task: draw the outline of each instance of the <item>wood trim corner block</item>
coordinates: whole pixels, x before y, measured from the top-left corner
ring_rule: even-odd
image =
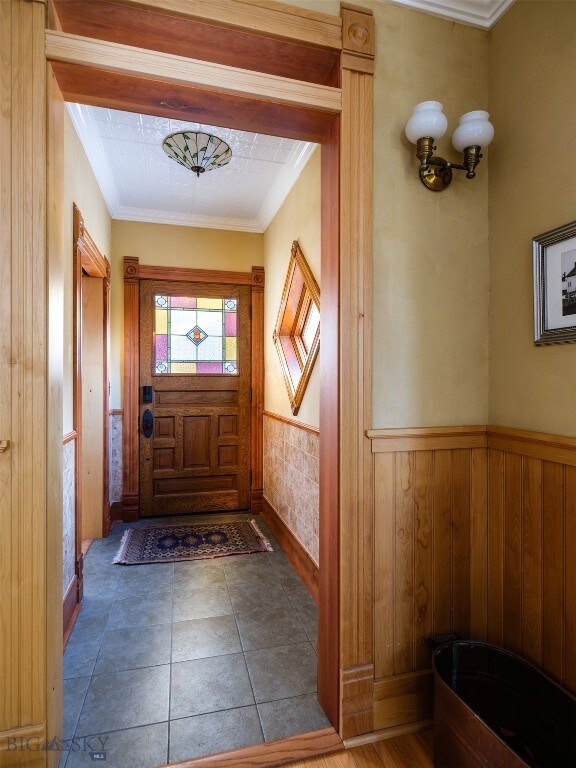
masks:
[[[342,719],[341,734],[343,739],[374,731],[374,667],[372,663],[359,666],[342,670],[341,676],[342,682]]]

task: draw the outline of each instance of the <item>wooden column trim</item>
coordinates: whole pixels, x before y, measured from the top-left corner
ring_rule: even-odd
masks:
[[[373,680],[374,676],[373,621],[373,465],[369,441],[365,435],[371,423],[371,379],[372,185],[374,33],[374,19],[371,11],[341,3],[343,44],[341,80],[342,93],[340,183],[340,327],[350,328],[353,332],[340,335],[340,529],[341,673],[342,708],[340,733],[344,739],[373,731]]]
[[[104,344],[103,385],[103,402],[104,406],[103,413],[103,441],[104,445],[103,464],[103,496],[102,500],[103,506],[102,533],[103,537],[107,537],[111,528],[110,513],[110,469],[109,465],[110,445],[110,432],[109,409],[110,394],[109,373],[109,347],[108,343],[110,319],[110,293],[111,273],[109,261],[105,258],[105,273],[103,277],[103,338]]]
[[[82,260],[82,251],[81,240],[84,229],[84,221],[77,206],[73,203],[73,428],[77,436],[82,436]],[[77,591],[77,603],[81,602],[83,594],[83,555],[81,547],[82,535],[82,462],[81,439],[76,439],[75,446],[75,568]]]
[[[123,448],[123,493],[122,504],[124,520],[128,522],[137,520],[139,509],[139,430],[138,426],[139,406],[139,259],[134,257],[124,257],[124,359],[123,428],[122,432]]]
[[[59,361],[48,358],[49,329],[57,322],[55,295],[47,296],[53,264],[47,264],[47,70],[43,57],[43,33],[47,8],[43,4],[9,0],[1,4],[0,45],[2,52],[2,76],[0,80],[0,303],[0,344],[3,360],[0,377],[3,408],[0,417],[0,439],[11,441],[0,457],[0,486],[3,492],[0,507],[0,584],[0,763],[14,763],[12,754],[6,752],[8,736],[37,737],[39,744],[46,738],[47,704],[58,705],[58,680],[53,676],[55,628],[58,622],[58,642],[61,648],[61,607],[56,611],[54,592],[59,575],[59,556],[47,560],[48,544],[55,545],[51,527],[62,530],[55,519],[61,496],[61,429]],[[54,343],[59,347],[63,338],[57,332]],[[47,755],[38,758],[38,765],[47,763]],[[56,179],[51,178],[50,189],[54,192]],[[54,412],[49,414],[47,404],[54,406]],[[50,725],[60,727],[52,719]]]
[[[251,401],[251,511],[255,514],[260,514],[262,507],[263,481],[263,420],[264,398],[264,291],[265,281],[264,268],[252,266],[251,311],[251,335],[252,343],[251,364],[252,378]]]
[[[340,126],[337,120],[332,126],[321,147],[321,209],[322,227],[321,248],[322,300],[320,364],[321,397],[320,402],[319,501],[319,556],[318,699],[331,723],[340,730],[341,691],[340,686],[340,624],[341,620],[339,586],[340,571],[339,472],[340,439],[339,418],[339,379],[335,373],[340,367],[339,300],[340,258],[339,232],[340,180],[339,174]]]

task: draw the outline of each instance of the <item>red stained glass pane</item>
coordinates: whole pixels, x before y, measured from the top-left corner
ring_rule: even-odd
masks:
[[[226,336],[231,337],[235,337],[237,334],[237,316],[236,312],[227,312],[225,315],[225,332]]]
[[[197,365],[197,373],[202,374],[218,373],[222,373],[222,363],[200,363],[200,361]]]
[[[155,346],[156,360],[166,360],[168,356],[167,349],[167,334],[156,334],[155,339]]]
[[[172,308],[196,309],[197,305],[197,297],[171,297],[171,301],[170,304]]]

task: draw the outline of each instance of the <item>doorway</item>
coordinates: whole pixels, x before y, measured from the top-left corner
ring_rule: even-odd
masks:
[[[64,606],[64,637],[68,636],[83,596],[83,556],[90,540],[107,536],[109,529],[109,430],[108,399],[109,389],[108,374],[110,263],[99,250],[85,226],[82,214],[74,203],[73,218],[73,420],[75,439],[75,496],[73,565],[65,563],[75,573],[74,588],[68,591]]]
[[[302,41],[308,55],[317,46],[335,54],[336,72],[342,50],[342,89],[334,88],[328,110],[332,117],[341,111],[342,153],[336,151],[326,169],[330,186],[336,193],[324,212],[329,220],[341,207],[345,215],[328,238],[327,266],[337,279],[331,290],[335,308],[328,319],[333,327],[332,354],[325,362],[327,372],[345,370],[339,394],[326,408],[325,417],[333,421],[329,444],[336,460],[324,465],[326,495],[321,506],[337,516],[326,532],[330,546],[325,553],[325,585],[337,614],[329,637],[342,639],[341,650],[336,642],[325,671],[335,704],[330,718],[344,736],[370,731],[372,646],[371,569],[370,478],[363,431],[369,426],[369,372],[369,274],[371,239],[371,61],[373,57],[373,28],[364,17],[351,24],[352,11],[343,11],[344,20],[322,18],[301,10],[263,4],[256,17],[246,2],[226,12],[227,3],[203,4],[210,21],[217,10],[225,29],[256,30],[259,35]],[[57,645],[42,616],[46,593],[50,615],[57,615],[59,579],[46,573],[40,553],[47,552],[48,560],[58,568],[59,465],[60,417],[58,360],[48,364],[24,336],[12,338],[12,353],[35,373],[21,382],[27,409],[12,407],[12,437],[19,450],[14,455],[13,473],[28,473],[29,485],[13,483],[12,514],[23,523],[12,527],[6,541],[18,553],[26,540],[40,556],[33,560],[30,578],[21,582],[6,572],[20,586],[6,597],[7,611],[19,612],[21,622],[10,629],[11,642],[4,645],[3,662],[19,672],[13,676],[14,705],[8,709],[3,727],[46,736],[58,733]],[[46,185],[30,181],[44,172],[46,155],[42,140],[33,156],[26,152],[27,135],[20,130],[25,122],[43,137],[45,127],[44,4],[13,2],[8,5],[6,35],[14,34],[15,44],[7,47],[7,61],[20,85],[19,72],[31,73],[25,90],[10,85],[8,77],[3,87],[16,112],[6,119],[6,129],[12,137],[12,149],[23,162],[2,165],[12,184],[3,185],[2,196],[15,221],[27,221],[31,238],[8,233],[12,288],[19,303],[13,310],[24,326],[29,294],[40,307],[56,307],[61,293],[57,251],[53,246],[58,240],[57,210],[48,208],[50,243],[49,273],[45,277],[45,240]],[[110,61],[116,43],[106,44],[106,56],[88,63],[88,44],[76,47],[76,64],[86,77],[60,84],[68,98],[110,84],[90,70]],[[311,88],[307,89],[308,101],[301,97],[302,89],[293,85],[287,101],[295,111],[287,126],[302,125],[311,101],[319,112],[326,111]],[[146,80],[146,91],[157,91],[158,101],[170,101],[174,110],[190,104],[172,83],[167,86],[157,72]],[[255,77],[244,88],[244,99],[262,98],[267,116],[277,109],[278,95],[269,96]],[[48,32],[48,60],[71,60],[70,33],[61,32],[63,46],[56,52],[54,34]],[[58,314],[38,311],[38,330],[42,337],[58,338]],[[53,406],[46,421],[36,420],[34,431],[28,428],[31,403],[43,414],[47,389],[54,382],[49,401]],[[97,28],[89,17],[93,8],[101,13],[103,4],[91,2],[80,19],[84,36]],[[340,458],[353,471],[335,483]],[[50,168],[50,190],[58,187],[57,161]],[[132,25],[132,41],[144,42],[137,24]],[[22,639],[37,636],[36,648],[22,647]],[[274,57],[277,75],[283,61],[292,63],[293,57]],[[338,335],[338,327],[362,328],[361,332]],[[256,53],[254,68],[272,58]],[[103,35],[130,44],[130,37],[114,37],[114,30]],[[91,53],[103,47],[97,40],[90,40]],[[34,282],[19,279],[23,271],[36,277]],[[133,22],[134,5],[122,4]],[[36,524],[46,509],[49,525]],[[347,546],[339,553],[338,538],[344,536]],[[47,669],[47,685],[38,684]],[[51,136],[51,147],[58,147],[57,137]],[[338,285],[345,291],[339,304]],[[5,558],[6,568],[12,567],[13,560]],[[26,673],[32,663],[37,674]],[[146,63],[139,73],[151,71]],[[155,32],[165,26],[155,22]],[[114,93],[129,92],[120,86]],[[137,99],[137,87],[129,95]],[[228,84],[237,95],[239,87]],[[344,620],[339,622],[338,605]]]

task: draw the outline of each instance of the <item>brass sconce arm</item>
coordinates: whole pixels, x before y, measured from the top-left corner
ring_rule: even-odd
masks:
[[[482,157],[480,146],[471,146],[464,149],[464,164],[455,163],[433,155],[435,149],[434,140],[429,137],[418,138],[416,154],[420,162],[419,172],[422,183],[429,189],[433,191],[440,191],[449,186],[452,180],[452,169],[465,171],[467,180],[475,178],[475,170]]]

